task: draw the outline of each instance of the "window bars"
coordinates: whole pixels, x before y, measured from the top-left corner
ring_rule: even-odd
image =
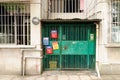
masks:
[[[50,12],[57,13],[76,13],[83,12],[83,8],[80,8],[85,5],[83,5],[84,4],[83,1],[84,0],[49,0],[48,3],[49,1],[49,5],[50,9],[49,7],[50,11]],[[81,1],[83,4],[82,5],[82,6],[80,6]],[[81,9],[82,9],[82,10],[81,11]]]
[[[30,45],[30,7],[29,3],[17,3],[13,2],[15,3],[0,3],[0,44],[9,44],[24,45]]]
[[[111,20],[112,18],[111,25],[111,42],[120,42],[120,1],[118,0],[113,0],[115,1],[111,0]]]

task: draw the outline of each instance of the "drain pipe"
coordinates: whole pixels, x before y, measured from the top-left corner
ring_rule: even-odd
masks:
[[[100,73],[98,66],[98,62],[96,62],[96,70],[98,78],[101,78]]]
[[[99,57],[99,49],[98,48],[99,44],[98,46],[99,40],[99,27],[98,23],[95,23],[96,27],[96,70],[98,78],[101,78],[99,69],[98,65],[98,61],[97,60]]]

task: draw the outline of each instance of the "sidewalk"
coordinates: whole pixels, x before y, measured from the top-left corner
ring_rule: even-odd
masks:
[[[48,76],[43,76],[45,77],[41,76],[37,75],[38,76],[26,76],[24,77],[16,75],[0,75],[0,80],[120,80],[120,75],[104,75],[103,74],[102,79],[99,79],[95,76],[79,75],[81,76],[76,75],[78,76],[74,75],[72,75],[66,76],[67,75],[62,75],[54,76],[56,75]]]
[[[96,73],[88,71],[45,71],[42,75],[32,76],[34,75],[30,76],[23,76],[25,77],[18,75],[0,75],[0,80],[102,80],[98,78],[96,74]]]
[[[120,75],[102,75],[101,78],[102,76],[102,80],[120,80]]]

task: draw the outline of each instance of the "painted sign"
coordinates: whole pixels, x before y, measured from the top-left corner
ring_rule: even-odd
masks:
[[[55,50],[59,49],[59,46],[57,41],[53,42],[52,41],[53,50]]]

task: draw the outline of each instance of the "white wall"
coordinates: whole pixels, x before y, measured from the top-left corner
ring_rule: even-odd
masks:
[[[20,53],[20,49],[0,49],[0,74],[21,74],[21,61],[22,55]]]
[[[30,20],[31,26],[31,45],[35,45],[36,47],[36,48],[40,49],[41,47],[41,33],[40,35],[41,31],[41,23],[37,24],[39,25],[34,25],[32,22],[33,17],[36,17],[40,20],[41,18],[41,0],[31,0],[30,8],[31,10],[30,9],[31,18],[31,22]],[[39,22],[40,22],[40,21],[39,21]]]
[[[49,15],[47,15],[51,13],[50,12],[48,9],[49,9],[48,6],[48,0],[41,0],[41,4],[42,2],[41,7],[41,18],[44,19],[48,19]]]
[[[109,30],[110,28],[110,10],[109,8],[110,6],[108,2],[111,0],[85,0],[87,1],[86,5],[87,3],[87,18],[90,19],[100,19],[102,20],[99,25],[100,25],[99,27],[98,34],[99,32],[98,38],[99,44],[98,42],[98,47],[97,51],[98,50],[96,54],[97,54],[97,61],[99,61],[99,68],[102,74],[120,74],[120,69],[117,68],[120,67],[120,54],[118,53],[120,53],[119,49],[120,51],[120,46],[117,42],[117,44],[113,44],[108,42],[110,38],[109,36],[110,34]]]
[[[23,57],[22,50],[24,49],[14,48],[1,48],[0,51],[0,74],[2,75],[6,74],[4,75],[12,75],[10,74],[18,75],[22,75],[22,60],[23,62],[22,57]],[[26,64],[25,68],[24,72],[25,71],[27,75],[34,74],[40,74],[41,72],[41,66],[42,62],[41,64],[41,59],[29,58],[27,58],[25,62]],[[25,56],[36,56],[40,57],[40,52],[38,51],[31,51],[33,50],[27,52],[27,51],[24,52]]]
[[[34,25],[32,22],[33,17],[39,17],[37,18],[41,19],[41,10],[40,12],[41,8],[41,3],[40,1],[42,0],[29,0],[31,1],[30,4],[30,9],[31,7],[30,13],[31,17],[30,21],[31,29],[31,45],[13,45],[15,44],[11,45],[13,44],[9,45],[0,45],[0,74],[6,74],[11,75],[9,74],[21,75],[22,73],[22,59],[23,55],[22,54],[22,50],[25,49],[32,50],[25,53],[30,54],[33,56],[37,53],[38,55],[37,57],[41,57],[40,55],[42,55],[42,52],[41,51],[37,51],[37,52],[34,50],[41,50],[41,41],[42,43],[41,38],[41,24],[39,23],[38,25]],[[41,72],[41,65],[42,67],[41,59],[35,59],[31,58],[33,59],[27,59],[26,62],[26,71],[25,69],[26,74],[40,74]],[[24,1],[22,0],[17,0],[18,1]],[[5,0],[3,1],[7,1],[9,0]],[[14,1],[16,1],[14,0],[12,0]]]

